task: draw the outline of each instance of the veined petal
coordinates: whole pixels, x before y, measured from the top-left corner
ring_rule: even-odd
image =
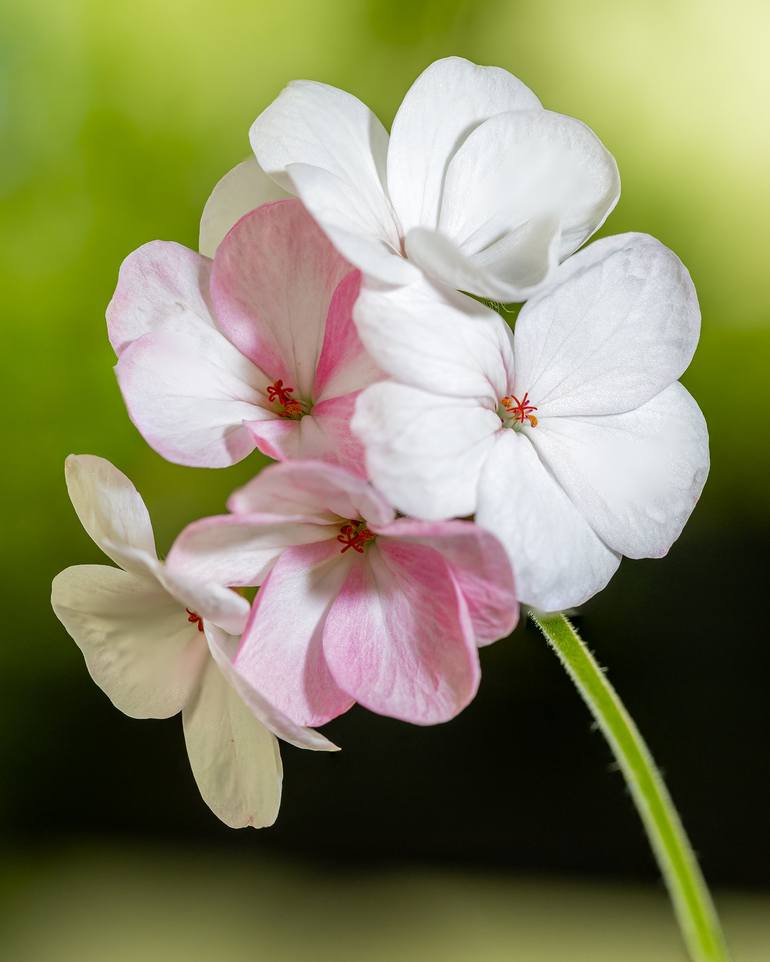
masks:
[[[368,549],[365,556],[354,560],[345,582],[330,608],[323,628],[323,650],[333,676],[338,685],[370,710],[417,724],[433,724],[449,720],[461,711],[474,696],[481,676],[471,623],[465,603],[445,561],[433,548],[385,538]]]
[[[393,382],[382,382],[365,389],[359,397],[351,428],[364,444],[368,472],[373,482],[396,508],[407,514],[426,520],[438,520],[471,514],[476,510],[478,482],[485,459],[493,447],[496,434],[501,430],[501,422],[495,410],[469,398],[445,397]]]
[[[157,557],[152,526],[146,506],[132,482],[106,459],[90,455],[69,455],[65,462],[65,478],[70,499],[81,523],[92,540],[116,563],[127,570],[146,576],[146,565],[135,562],[134,551]]]
[[[486,645],[506,636],[512,632],[518,621],[519,608],[511,565],[502,544],[492,533],[469,521],[455,520],[436,522],[424,522],[400,517],[390,525],[372,528],[378,536],[402,542],[425,545],[438,552],[447,564],[467,606],[477,645]]]
[[[503,112],[538,108],[541,104],[532,91],[506,70],[496,67],[478,66],[460,57],[449,57],[436,61],[423,71],[406,94],[393,122],[387,160],[388,189],[404,233],[416,226],[437,227],[443,183],[448,163],[473,129],[492,116]]]
[[[633,410],[673,383],[687,367],[696,348],[700,327],[700,314],[696,294],[687,270],[675,254],[647,234],[629,234],[600,239],[569,259],[554,275],[554,287],[526,304],[517,319],[514,345],[517,396],[527,390],[540,415],[608,415]]]
[[[340,519],[364,519],[374,524],[386,524],[394,519],[394,511],[374,488],[363,479],[336,466],[314,461],[294,461],[268,467],[245,486],[233,493],[228,501],[228,509],[236,514],[257,513],[300,516],[314,520],[318,523],[336,525]]]
[[[354,700],[336,684],[329,671],[322,648],[323,624],[329,607],[345,580],[351,561],[340,553],[340,545],[334,540],[285,549],[259,590],[234,663],[236,671],[278,709],[298,725],[315,727],[349,710]]]
[[[238,674],[231,662],[238,648],[238,639],[207,623],[205,630],[211,654],[227,681],[235,690],[254,716],[278,737],[299,748],[317,751],[337,751],[339,748],[317,731],[296,724],[274,706],[242,676]]]
[[[303,419],[308,429],[303,437],[298,456],[305,459],[317,458],[338,465],[366,480],[364,449],[359,439],[352,433],[350,425],[360,391],[354,392],[322,401],[314,406],[312,416]],[[311,427],[315,428],[316,438],[312,439],[309,432]]]
[[[199,236],[199,251],[206,256],[213,258],[221,241],[238,220],[245,214],[263,204],[287,198],[289,194],[267,175],[253,156],[238,164],[218,181],[206,203],[201,218]]]
[[[438,288],[422,277],[413,284],[396,288],[365,284],[354,309],[354,317],[363,343],[384,371],[401,383],[446,396],[487,399],[493,408],[506,392],[513,369],[513,354],[509,327],[494,311],[469,297],[447,288]]]
[[[279,416],[264,407],[267,378],[216,329],[187,318],[168,320],[160,329],[139,339],[123,352],[115,370],[131,419],[147,442],[168,461],[198,467],[224,467],[237,462],[253,451],[256,443],[245,422],[268,420]]]
[[[642,406],[628,413],[595,417],[546,417],[528,434],[539,455],[601,539],[615,551],[633,558],[664,556],[680,534],[699,497],[708,474],[709,460],[707,427],[700,409],[682,385],[676,382]]]
[[[206,646],[197,627],[189,622],[185,610],[157,584],[146,578],[109,566],[83,565],[68,568],[55,577],[52,589],[52,606],[57,616],[83,653],[90,676],[120,711],[135,718],[165,718],[176,714],[187,702],[197,683],[207,656]]]
[[[183,712],[184,735],[192,771],[203,799],[220,820],[232,828],[251,827],[258,828],[272,825],[277,817],[281,799],[282,769],[279,747],[275,737],[252,713],[212,659],[208,660],[198,691]]]
[[[620,557],[603,543],[539,458],[530,440],[523,433],[507,430],[502,432],[486,462],[480,479],[476,522],[496,535],[507,550],[514,572],[518,594],[521,601],[543,611],[555,611],[581,604],[605,586],[620,563]]]
[[[208,304],[208,295],[211,261],[181,245],[173,242],[153,241],[142,246],[127,256],[120,267],[117,287],[106,312],[109,339],[117,355],[137,339],[160,326],[170,319],[180,318],[189,323],[213,324]]]
[[[350,270],[350,265],[337,253],[299,201],[293,199],[262,206],[243,217],[219,246],[212,271],[211,292],[218,324],[231,342],[272,380],[283,378],[285,388],[293,388],[295,400],[309,400],[323,341],[327,313],[337,287]]]

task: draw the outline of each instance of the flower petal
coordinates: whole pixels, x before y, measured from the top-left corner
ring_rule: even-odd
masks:
[[[242,676],[238,674],[231,662],[238,648],[238,639],[207,623],[205,630],[211,654],[227,681],[235,690],[254,716],[278,737],[299,748],[317,751],[337,751],[339,748],[317,731],[297,725],[275,707]]]
[[[485,407],[474,399],[442,396],[392,382],[382,382],[364,390],[358,400],[351,428],[365,445],[367,470],[373,482],[395,507],[406,514],[427,520],[439,520],[472,514],[476,507],[478,483],[484,461],[494,445],[494,438],[501,428],[500,418],[491,407]]]
[[[330,674],[322,648],[322,630],[327,611],[346,578],[351,560],[340,554],[340,545],[334,540],[285,549],[258,592],[234,665],[236,671],[278,709],[298,725],[313,726],[322,724],[348,710],[354,700],[337,685]]]
[[[407,93],[393,122],[387,160],[388,188],[404,232],[416,226],[437,227],[442,188],[448,163],[473,129],[490,117],[503,112],[539,108],[539,100],[520,80],[501,68],[478,66],[460,57],[448,57],[436,61],[420,74]]]
[[[192,771],[202,797],[217,817],[231,828],[251,827],[258,828],[272,825],[277,817],[281,799],[282,769],[279,747],[275,737],[252,713],[223,675],[213,660],[209,659],[195,697],[183,711],[184,735]]]
[[[484,466],[479,486],[477,523],[496,535],[507,550],[513,569],[520,601],[544,611],[555,611],[581,604],[605,586],[620,563],[620,557],[603,543],[541,461],[528,437],[512,430],[502,432]]]
[[[217,182],[204,207],[201,219],[199,235],[199,251],[206,256],[213,258],[219,244],[236,222],[245,214],[263,204],[286,198],[290,196],[262,170],[253,156],[238,164]]]
[[[637,409],[623,414],[597,417],[542,418],[537,429],[530,432],[531,443],[577,507],[604,542],[620,553],[633,558],[664,556],[680,534],[699,497],[709,471],[708,429],[699,407],[686,390],[677,382]]]
[[[417,724],[433,724],[446,721],[458,714],[475,695],[481,675],[470,620],[465,603],[445,561],[430,547],[382,538],[360,558],[356,558],[342,587],[329,610],[323,630],[323,650],[336,683],[370,710]]]
[[[267,378],[215,328],[192,321],[187,317],[167,321],[160,329],[141,338],[123,352],[115,370],[131,419],[147,442],[166,459],[175,463],[200,467],[224,467],[240,461],[255,449],[256,442],[246,422],[277,418],[277,414],[264,408]]]
[[[314,520],[318,523],[336,525],[342,519],[364,519],[374,524],[386,524],[394,519],[394,511],[365,480],[335,466],[315,461],[296,461],[270,466],[231,496],[228,502],[228,509],[237,514],[257,513],[299,516]]]
[[[182,709],[198,681],[207,654],[201,633],[188,620],[184,609],[158,585],[147,579],[109,566],[83,565],[68,568],[54,578],[52,590],[52,606],[57,616],[82,651],[91,677],[119,710],[134,718],[163,718],[172,716]]]
[[[82,525],[95,544],[120,566],[141,575],[146,573],[146,564],[135,560],[134,550],[154,558],[157,556],[152,526],[146,506],[132,482],[106,459],[90,455],[69,455],[65,461],[65,478],[70,499]]]
[[[271,379],[283,379],[285,387],[293,389],[295,400],[309,400],[323,340],[327,314],[335,291],[350,269],[299,202],[293,199],[262,206],[243,217],[219,246],[212,271],[211,292],[218,324],[230,341]]]
[[[471,522],[460,520],[437,522],[424,522],[406,518],[399,518],[391,524],[373,529],[379,536],[404,542],[426,545],[438,552],[447,564],[468,608],[477,645],[486,645],[506,636],[512,632],[518,621],[519,608],[511,565],[502,544],[492,533]]]
[[[120,267],[117,287],[106,312],[109,339],[117,355],[143,335],[155,330],[169,319],[176,318],[191,323],[213,324],[207,301],[211,264],[208,259],[176,243],[159,241],[153,241],[142,246],[127,256]]]
[[[413,284],[396,288],[365,285],[355,306],[354,315],[360,336],[367,349],[385,371],[400,382],[442,395],[473,398],[487,398],[493,407],[506,392],[513,368],[513,355],[509,328],[494,311],[469,297],[447,288],[439,288],[422,278]]]
[[[596,415],[617,414],[637,408],[674,382],[688,366],[696,347],[700,328],[700,315],[695,291],[687,270],[675,254],[648,235],[628,234],[601,239],[569,259],[556,273],[554,288],[526,304],[517,320],[514,344],[517,397],[528,391],[540,417],[555,415]]]

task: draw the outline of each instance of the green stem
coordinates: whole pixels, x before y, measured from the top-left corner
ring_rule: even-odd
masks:
[[[638,730],[604,673],[567,618],[561,614],[544,615],[530,612],[530,616],[540,629],[568,672],[605,736],[628,784],[668,889],[681,930],[693,962],[728,962],[729,956],[713,903],[688,839],[669,794],[651,755]]]

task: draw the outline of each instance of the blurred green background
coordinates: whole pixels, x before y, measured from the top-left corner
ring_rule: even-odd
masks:
[[[167,465],[147,447],[127,419],[115,382],[102,318],[124,255],[158,236],[195,246],[199,213],[214,182],[248,152],[247,127],[288,80],[304,76],[342,86],[369,103],[387,125],[410,82],[432,60],[452,53],[509,68],[533,88],[547,106],[589,122],[618,158],[624,193],[604,232],[649,231],[678,252],[692,272],[703,308],[703,340],[686,380],[711,425],[713,468],[703,499],[683,537],[664,561],[625,563],[609,588],[581,613],[581,627],[622,693],[665,771],[709,878],[716,882],[738,960],[770,958],[768,638],[761,613],[767,590],[770,443],[768,250],[770,143],[770,6],[763,0],[631,0],[425,0],[233,0],[112,3],[94,0],[29,0],[0,6],[0,284],[6,349],[2,353],[4,642],[0,648],[0,834],[7,856],[0,874],[0,955],[14,962],[353,959],[606,960],[678,959],[681,951],[634,812],[582,707],[540,639],[527,627],[483,653],[485,676],[478,700],[450,725],[424,731],[355,710],[329,727],[346,750],[332,759],[285,749],[285,801],[274,830],[234,833],[217,824],[199,799],[186,764],[179,721],[137,723],[119,715],[88,680],[79,652],[48,609],[49,579],[67,564],[100,560],[75,520],[63,488],[62,461],[71,450],[108,456],[135,481],[148,502],[162,550],[192,518],[220,511],[227,493],[254,472],[257,460],[217,473]]]

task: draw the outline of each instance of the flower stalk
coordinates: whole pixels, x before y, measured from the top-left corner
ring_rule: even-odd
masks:
[[[543,615],[530,611],[530,616],[556,653],[602,731],[622,771],[643,823],[667,887],[682,934],[693,962],[728,962],[729,955],[712,900],[689,841],[664,782],[638,729],[600,667],[568,619],[562,614]]]

